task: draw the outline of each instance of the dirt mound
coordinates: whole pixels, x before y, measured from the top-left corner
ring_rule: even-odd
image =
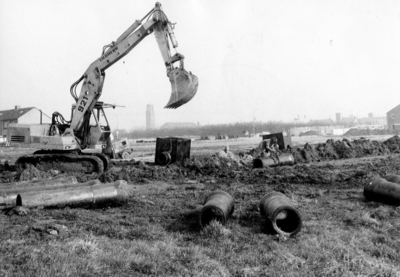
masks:
[[[49,177],[49,174],[43,171],[38,170],[35,166],[28,164],[26,169],[23,170],[20,175],[19,180],[20,181],[27,181],[32,180],[45,179]]]
[[[389,149],[391,153],[400,153],[400,137],[397,135],[396,135],[391,138],[387,139],[383,144]]]
[[[396,132],[390,130],[382,129],[384,130],[378,129],[371,130],[369,129],[365,129],[351,128],[353,129],[349,129],[344,135],[345,136],[359,136],[378,135],[387,135],[396,134]]]
[[[309,130],[311,131],[302,132],[298,135],[301,137],[302,136],[319,136],[322,134],[320,133],[319,132],[314,130]]]
[[[381,143],[374,140],[363,139],[363,138],[351,141],[345,138],[344,139],[335,141],[332,139],[327,140],[326,143],[321,143],[314,145],[305,144],[303,148],[299,147],[293,147],[292,153],[297,163],[303,163],[323,161],[340,159],[357,158],[368,156],[376,156],[394,153],[400,153],[400,139],[397,135]]]
[[[245,183],[249,184],[266,183],[278,184],[293,183],[307,183],[330,184],[334,182],[345,182],[346,185],[357,184],[369,178],[371,173],[385,174],[387,172],[398,172],[400,168],[399,157],[394,163],[391,156],[382,160],[378,156],[394,153],[400,153],[400,139],[397,135],[383,142],[365,139],[349,140],[345,138],[341,140],[328,139],[325,143],[314,144],[306,144],[301,147],[294,147],[286,152],[291,152],[295,159],[297,165],[272,168],[253,169],[253,157],[243,151],[239,152],[221,151],[214,155],[200,156],[195,156],[181,164],[177,163],[166,166],[158,166],[153,163],[135,162],[123,162],[113,163],[108,171],[99,176],[97,174],[67,173],[52,171],[43,172],[31,167],[21,173],[13,171],[3,171],[0,175],[0,182],[13,182],[21,180],[30,180],[36,178],[53,178],[60,175],[69,176],[75,176],[79,182],[86,182],[97,178],[104,183],[113,182],[117,180],[124,180],[132,184],[146,184],[158,180],[174,184],[181,184],[187,182],[193,182],[217,184]],[[373,159],[380,159],[379,163],[364,162],[363,167],[353,166],[337,169],[331,166],[322,164],[316,165],[308,163],[312,162],[365,157],[373,155]]]

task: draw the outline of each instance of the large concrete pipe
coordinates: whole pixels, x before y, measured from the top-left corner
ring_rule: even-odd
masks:
[[[203,208],[201,209],[200,214],[198,220],[199,224],[202,228],[209,224],[213,220],[219,221],[224,226],[229,216],[233,213],[234,209],[234,201],[232,197],[227,193],[223,191],[215,191],[206,197]]]
[[[283,194],[279,192],[271,192],[266,195],[261,199],[260,204],[260,212],[262,216],[264,216],[267,221],[267,224],[271,226],[277,233],[286,236],[293,236],[301,230],[302,225],[302,221],[301,217],[299,213],[293,206],[289,198]]]
[[[36,191],[22,193],[17,196],[16,203],[17,206],[32,207],[36,207],[40,206],[49,207],[78,206],[98,206],[106,204],[121,204],[126,202],[128,195],[127,185],[126,181],[120,180],[113,183],[99,184],[89,186],[61,189],[56,190]]]
[[[400,184],[400,176],[398,175],[387,175],[383,177],[383,178],[389,182],[396,183],[396,184]]]
[[[257,158],[253,160],[253,168],[273,167],[280,166],[289,165],[293,165],[294,163],[294,158],[292,154],[286,154],[286,153],[279,156],[279,160],[277,159],[275,160],[271,157],[267,157]]]
[[[367,200],[380,202],[392,205],[400,206],[400,184],[390,182],[378,176],[374,176],[371,180],[364,188],[364,195]]]
[[[67,189],[77,187],[81,187],[97,185],[101,184],[99,180],[95,180],[89,181],[85,183],[78,183],[75,177],[70,177],[66,178],[62,178],[54,180],[42,180],[33,182],[31,181],[21,182],[9,184],[0,187],[0,210],[10,208],[15,206],[17,197],[18,194],[22,194],[34,192],[42,192],[48,190],[56,190]]]

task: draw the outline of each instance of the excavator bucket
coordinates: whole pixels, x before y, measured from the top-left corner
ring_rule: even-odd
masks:
[[[179,68],[175,68],[170,71],[168,75],[169,79],[170,79],[171,85],[172,90],[170,99],[168,103],[165,108],[175,109],[188,102],[193,98],[197,91],[198,87],[198,78],[190,72],[186,71],[182,66]]]

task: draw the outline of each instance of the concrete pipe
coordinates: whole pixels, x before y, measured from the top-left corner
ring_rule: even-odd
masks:
[[[203,208],[201,210],[198,221],[201,228],[202,228],[209,224],[213,220],[219,221],[221,224],[225,225],[228,218],[234,211],[234,201],[232,197],[227,193],[223,191],[214,191],[205,199]]]
[[[400,176],[398,175],[387,175],[383,177],[386,181],[398,184],[400,184]]]
[[[33,193],[39,193],[48,190],[58,190],[90,186],[97,185],[101,184],[99,180],[94,180],[84,183],[78,183],[75,177],[69,177],[64,179],[50,180],[42,180],[37,182],[33,182],[29,181],[10,184],[6,187],[0,187],[0,210],[14,207],[16,204],[17,194]]]
[[[257,158],[253,160],[253,168],[273,167],[280,166],[289,165],[293,165],[294,163],[294,158],[292,154],[283,154],[279,156],[279,160],[275,160],[271,157],[267,157]]]
[[[299,213],[293,206],[289,198],[283,194],[279,192],[271,192],[266,195],[261,199],[260,204],[260,212],[262,216],[264,216],[267,221],[267,224],[272,225],[273,230],[282,235],[287,236],[292,236],[298,233],[301,229],[302,225],[302,221],[301,217]]]
[[[16,206],[23,206],[28,208],[41,206],[45,207],[84,206],[97,206],[113,204],[121,204],[126,202],[128,194],[126,181],[120,180],[113,183],[103,184],[98,184],[90,186],[77,187],[73,188],[63,188],[55,190],[35,191],[18,194],[16,201]]]
[[[400,206],[400,184],[393,183],[386,180],[378,176],[374,176],[371,180],[364,188],[364,195],[366,200],[380,202],[392,205]]]

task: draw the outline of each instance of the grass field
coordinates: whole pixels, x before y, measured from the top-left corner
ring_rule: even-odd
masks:
[[[280,167],[272,169],[256,169],[246,168],[218,171],[213,175],[205,175],[194,178],[184,173],[173,178],[157,177],[147,178],[146,182],[129,182],[130,195],[127,204],[119,207],[106,207],[94,209],[73,208],[51,209],[31,209],[26,216],[0,214],[0,276],[400,276],[400,207],[365,201],[363,194],[363,185],[375,174],[391,173],[400,174],[400,158],[398,154],[385,157],[369,157],[329,163],[302,164],[291,167]],[[289,197],[302,216],[303,228],[295,237],[289,238],[266,233],[258,207],[260,199],[271,190],[281,191]],[[235,211],[224,227],[216,221],[201,230],[196,221],[205,197],[213,190],[224,190],[231,194],[235,201]],[[202,156],[214,153],[228,143],[231,150],[240,150],[254,147],[259,142],[250,140],[246,142],[240,141],[205,142],[192,144],[192,153]],[[125,166],[112,170],[135,171],[134,166]],[[0,159],[14,155],[2,148]],[[143,153],[155,146],[145,145]],[[312,138],[313,143],[322,138]]]

